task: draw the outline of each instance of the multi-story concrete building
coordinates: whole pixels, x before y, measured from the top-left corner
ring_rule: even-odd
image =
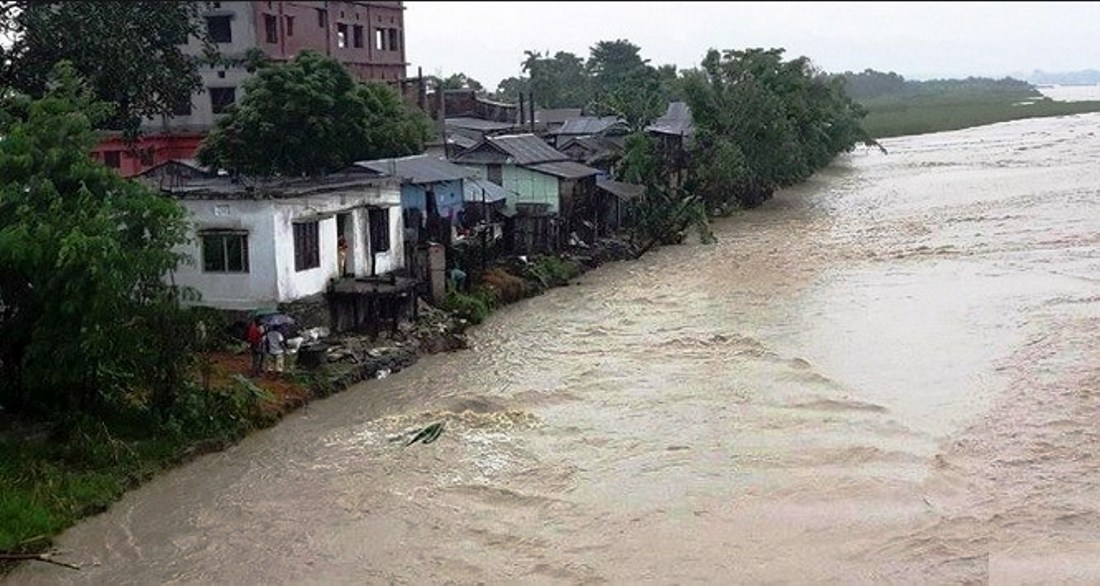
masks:
[[[316,50],[339,60],[360,80],[377,80],[400,84],[406,73],[404,34],[404,7],[402,2],[276,1],[205,2],[204,20],[211,40],[222,54],[230,59],[242,59],[250,49],[260,49],[270,60],[287,61],[306,49]],[[202,138],[228,106],[241,97],[243,83],[251,75],[244,66],[204,66],[200,69],[204,88],[170,116],[143,121],[143,137],[133,153],[118,138],[107,139],[94,150],[94,155],[126,176],[131,176],[167,160],[192,158]],[[190,39],[185,52],[198,55],[202,48],[197,39]]]

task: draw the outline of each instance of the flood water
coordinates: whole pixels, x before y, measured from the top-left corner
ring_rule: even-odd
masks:
[[[1010,122],[971,130],[887,140],[888,155],[862,147],[799,187],[782,192],[760,209],[715,222],[718,244],[667,247],[636,261],[608,265],[563,288],[504,309],[472,332],[472,350],[424,358],[412,369],[320,401],[236,446],[161,476],[59,538],[62,559],[85,566],[80,572],[39,564],[23,566],[8,583],[265,583],[468,583],[1051,582],[1100,582],[1100,295],[1100,115]],[[390,437],[437,420],[447,424],[437,442],[404,448]]]

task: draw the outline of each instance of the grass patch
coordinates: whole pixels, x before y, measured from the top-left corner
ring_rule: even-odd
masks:
[[[465,293],[453,290],[447,293],[443,303],[443,308],[474,324],[480,324],[489,316],[498,303],[497,295],[490,287],[481,286],[470,293]]]
[[[961,129],[1027,118],[1060,116],[1094,112],[1100,112],[1100,101],[1080,102],[1063,102],[1014,94],[967,94],[963,95],[936,95],[886,96],[862,101],[869,113],[861,125],[875,138],[923,134]]]
[[[563,285],[583,272],[582,266],[573,261],[553,256],[543,256],[526,266],[523,277],[536,283],[543,289]]]

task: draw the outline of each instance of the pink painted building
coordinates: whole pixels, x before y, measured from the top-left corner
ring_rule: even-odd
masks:
[[[404,35],[404,6],[401,2],[267,1],[208,2],[203,15],[211,40],[226,57],[241,58],[250,49],[259,48],[272,60],[287,61],[305,49],[312,49],[340,60],[357,79],[391,82],[399,87],[406,74]],[[117,137],[105,140],[92,152],[94,156],[128,177],[168,160],[194,157],[201,139],[228,107],[242,95],[242,84],[251,75],[243,67],[202,66],[203,89],[171,115],[143,121],[143,139],[131,153]],[[186,46],[186,52],[197,54],[202,47],[192,38]]]

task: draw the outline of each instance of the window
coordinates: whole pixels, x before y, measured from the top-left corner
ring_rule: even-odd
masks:
[[[319,28],[326,28],[328,24],[327,19],[327,9],[317,8],[317,20]]]
[[[294,32],[293,26],[294,26],[294,16],[285,16],[285,22],[286,36],[288,37],[293,36]]]
[[[266,14],[264,15],[265,35],[265,41],[268,43],[277,43],[278,39],[278,25],[276,16]]]
[[[375,48],[378,50],[383,50],[385,47],[384,36],[385,32],[384,29],[375,29]]]
[[[368,208],[368,215],[370,235],[371,254],[375,253],[388,251],[390,247],[389,225],[388,218],[388,210],[383,208]]]
[[[339,48],[343,48],[347,47],[347,40],[348,32],[347,25],[341,23],[337,25],[337,44]]]
[[[231,21],[230,16],[210,16],[205,18],[207,25],[208,34],[212,42],[217,43],[232,43]]]
[[[109,167],[117,169],[121,167],[121,151],[118,150],[104,151],[104,164]]]
[[[226,112],[227,108],[235,102],[235,87],[221,88],[210,87],[209,89],[212,113],[217,114],[221,114]]]
[[[231,231],[208,231],[200,233],[202,244],[202,264],[204,272],[243,273],[249,273],[248,244],[247,232]]]
[[[363,26],[359,25],[353,25],[353,46],[356,48],[363,48],[364,44],[364,30]]]
[[[491,182],[497,185],[502,185],[502,166],[498,164],[487,165],[487,179]]]
[[[219,79],[223,79],[226,77],[226,73],[224,70],[221,70],[217,71],[217,76]]]
[[[299,271],[320,267],[319,238],[319,221],[310,222],[297,222],[293,224],[293,231],[295,258],[295,270]]]
[[[398,50],[399,44],[399,29],[389,29],[389,50],[394,51]]]

